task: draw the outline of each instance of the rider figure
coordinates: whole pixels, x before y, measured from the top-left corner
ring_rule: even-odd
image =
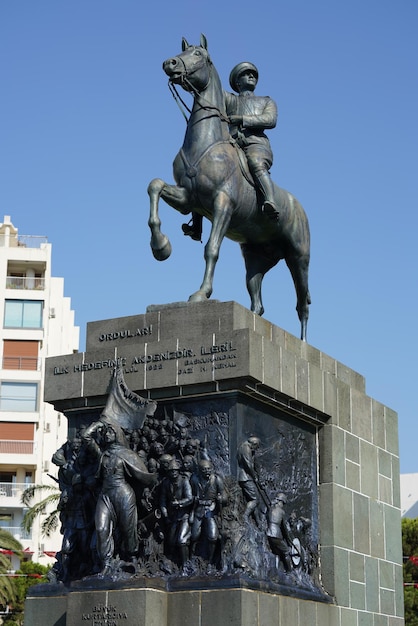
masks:
[[[254,91],[258,81],[258,71],[255,65],[249,62],[241,62],[233,68],[230,74],[229,81],[232,88],[238,95],[224,91],[227,116],[229,116],[231,136],[235,139],[240,147],[244,150],[250,170],[257,188],[263,196],[263,212],[274,221],[279,219],[279,211],[274,198],[274,188],[269,171],[273,162],[273,156],[269,140],[263,130],[274,128],[277,122],[277,105],[269,96],[263,97],[254,95]],[[182,225],[183,233],[196,240],[200,240],[202,227],[202,216],[193,213],[191,223]]]

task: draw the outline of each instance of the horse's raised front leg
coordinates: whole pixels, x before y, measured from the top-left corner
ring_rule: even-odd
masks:
[[[211,297],[213,289],[213,278],[216,265],[219,255],[220,247],[228,229],[231,219],[232,209],[229,197],[224,192],[220,192],[217,196],[214,203],[214,210],[211,231],[204,250],[205,266],[204,278],[199,290],[189,297],[190,302],[203,301]]]
[[[191,211],[188,207],[188,195],[185,189],[177,186],[166,184],[162,179],[153,179],[148,186],[148,194],[150,198],[150,214],[148,222],[151,232],[151,247],[154,257],[160,261],[166,260],[171,255],[171,245],[168,237],[161,232],[161,221],[159,217],[158,206],[160,196],[168,204],[182,213],[186,214]]]

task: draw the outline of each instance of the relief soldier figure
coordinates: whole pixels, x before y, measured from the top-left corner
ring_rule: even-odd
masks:
[[[160,501],[160,508],[163,522],[165,523],[166,553],[168,557],[174,560],[177,550],[179,551],[181,563],[183,566],[189,558],[190,531],[189,518],[190,509],[193,502],[193,498],[191,486],[188,478],[180,473],[181,465],[176,459],[170,462],[168,473],[168,477],[164,479],[161,486]]]
[[[127,440],[123,431],[116,422],[105,418],[90,425],[83,433],[83,437],[91,450],[95,453],[99,460],[99,467],[98,474],[101,480],[101,489],[96,507],[95,522],[97,541],[97,549],[101,566],[101,575],[108,575],[111,571],[111,563],[116,551],[122,559],[129,561],[138,554],[138,519],[136,497],[134,489],[129,480],[136,480],[143,486],[153,487],[158,479],[156,474],[150,474],[141,458],[133,451],[129,449]]]
[[[260,506],[259,479],[255,465],[255,454],[260,445],[260,438],[251,436],[239,446],[237,454],[238,468],[238,481],[246,501],[246,508],[244,514],[244,518],[247,522],[251,516],[255,519],[257,526],[261,527],[262,521]]]
[[[63,536],[61,549],[57,556],[57,562],[52,569],[51,578],[56,578],[65,582],[89,573],[95,560],[92,548],[94,527],[93,519],[95,502],[95,482],[94,473],[96,468],[83,444],[79,432],[73,439],[69,440],[54,453],[51,459],[53,463],[59,467],[58,476],[58,481],[61,494],[57,508],[59,512],[61,527],[61,532]],[[80,562],[80,554],[84,554],[84,559]]]
[[[222,478],[214,472],[212,461],[206,460],[201,460],[199,464],[199,470],[198,474],[194,474],[191,479],[192,490],[194,498],[194,503],[193,518],[191,532],[191,550],[194,555],[196,551],[196,544],[202,536],[207,541],[207,560],[213,565],[216,545],[219,538],[219,530],[217,517],[222,514],[222,508],[227,502],[227,498]]]
[[[289,533],[289,529],[285,517],[285,511],[284,506],[287,500],[285,494],[279,493],[273,500],[267,514],[268,520],[268,524],[267,535],[270,547],[273,553],[279,557],[288,573],[292,568],[292,562],[291,555],[292,541]]]

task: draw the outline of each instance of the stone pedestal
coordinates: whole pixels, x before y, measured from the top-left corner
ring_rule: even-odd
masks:
[[[397,414],[366,395],[364,377],[235,303],[209,302],[196,304],[183,303],[149,307],[144,315],[88,323],[86,352],[47,359],[45,399],[68,418],[70,437],[80,425],[97,419],[106,402],[112,371],[118,361],[123,365],[124,378],[129,389],[156,402],[170,416],[181,414],[192,416],[194,432],[207,434],[209,445],[220,451],[219,439],[225,440],[226,453],[216,468],[237,481],[237,449],[245,438],[254,435],[261,439],[268,503],[276,491],[285,491],[295,512],[309,517],[311,523],[309,532],[311,564],[308,575],[301,573],[294,584],[271,559],[238,572],[227,569],[210,580],[197,577],[163,580],[146,577],[112,585],[77,582],[68,588],[59,585],[34,588],[26,603],[26,626],[74,626],[79,624],[184,626],[212,624],[311,626],[402,626],[403,600]],[[276,485],[268,483],[273,475]]]

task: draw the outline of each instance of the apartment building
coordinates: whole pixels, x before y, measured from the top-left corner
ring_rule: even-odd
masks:
[[[45,237],[18,234],[18,230],[12,223],[9,216],[5,216],[0,228],[0,309],[2,313],[2,321],[0,329],[0,526],[6,529],[19,539],[27,553],[33,560],[44,564],[51,563],[55,552],[60,549],[62,537],[58,531],[50,538],[42,537],[40,527],[43,518],[38,518],[30,534],[22,532],[21,525],[24,510],[21,500],[22,491],[30,484],[54,484],[48,473],[57,475],[56,466],[50,466],[52,453],[66,440],[67,432],[66,419],[43,401],[44,365],[46,357],[79,351],[79,328],[75,326],[70,298],[64,296],[64,279],[51,276],[51,257],[52,247]]]
[[[400,477],[401,510],[401,516],[406,518],[413,519],[418,518],[418,473],[410,473],[408,474],[401,474]]]

